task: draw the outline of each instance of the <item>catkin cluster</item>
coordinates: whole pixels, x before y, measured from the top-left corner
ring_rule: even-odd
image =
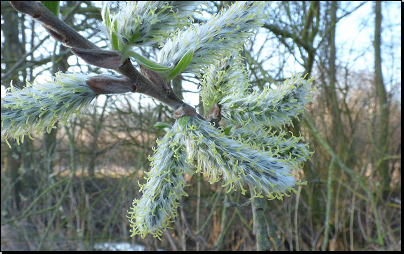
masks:
[[[293,191],[296,184],[306,184],[301,182],[296,182],[294,175],[299,166],[311,156],[307,144],[299,143],[303,138],[291,136],[278,127],[289,122],[304,109],[304,103],[311,99],[309,94],[310,86],[308,82],[299,77],[287,80],[271,93],[275,96],[262,96],[255,92],[238,99],[243,102],[248,98],[256,98],[254,107],[273,108],[281,108],[284,118],[271,111],[264,113],[262,118],[251,119],[250,114],[254,114],[253,110],[249,110],[249,104],[241,103],[236,99],[231,104],[226,98],[239,93],[241,89],[228,89],[231,93],[225,96],[219,91],[216,96],[212,95],[222,80],[246,80],[241,77],[231,79],[224,73],[219,71],[210,73],[213,83],[205,82],[204,89],[207,90],[209,85],[217,84],[216,88],[209,93],[203,93],[212,98],[223,98],[224,103],[219,102],[221,109],[232,113],[224,116],[230,126],[226,128],[217,128],[212,124],[195,116],[185,116],[177,120],[163,139],[158,142],[158,147],[155,154],[152,158],[152,168],[148,175],[148,182],[142,186],[144,196],[139,200],[135,200],[129,218],[131,222],[133,235],[138,234],[144,237],[149,232],[160,238],[170,221],[176,217],[176,209],[179,205],[178,201],[182,195],[186,195],[183,189],[186,183],[182,176],[185,172],[191,175],[196,172],[203,172],[205,176],[210,178],[211,184],[223,178],[228,191],[241,189],[242,193],[246,192],[245,185],[253,186],[252,197],[263,197],[263,193],[268,199],[281,198]],[[230,111],[243,106],[245,107],[244,114]],[[225,61],[218,61],[219,66],[224,66]],[[215,80],[214,75],[222,76]],[[231,67],[224,67],[230,72]],[[265,95],[268,91],[261,92]],[[242,115],[233,118],[237,114]],[[244,75],[244,71],[239,74]],[[236,108],[235,103],[239,103]]]
[[[186,185],[184,174],[190,175],[201,171],[212,183],[223,179],[228,191],[240,190],[244,194],[246,185],[250,185],[252,197],[282,198],[291,192],[296,184],[304,184],[295,180],[294,173],[311,155],[306,144],[301,143],[303,137],[295,137],[284,131],[282,126],[289,124],[305,109],[305,103],[311,100],[311,80],[305,80],[301,75],[297,75],[274,88],[266,87],[260,92],[251,86],[241,52],[244,45],[266,19],[263,10],[264,2],[251,2],[237,1],[207,21],[200,24],[193,23],[192,15],[200,12],[201,2],[170,1],[164,2],[152,1],[122,2],[116,10],[108,2],[102,10],[103,29],[108,34],[110,50],[76,48],[71,51],[93,65],[118,70],[131,58],[139,64],[142,72],[155,87],[148,86],[143,90],[159,92],[162,102],[166,98],[174,99],[168,86],[172,79],[184,72],[195,74],[200,80],[200,93],[205,112],[205,119],[196,114],[180,115],[158,144],[155,154],[151,157],[151,169],[147,176],[147,182],[141,186],[142,198],[134,201],[128,217],[130,221],[133,235],[139,234],[143,237],[150,232],[159,238],[176,215],[181,197],[187,195],[184,189]],[[23,137],[35,129],[39,131],[46,126],[48,133],[55,122],[60,120],[64,124],[72,114],[81,110],[100,94],[134,92],[140,84],[130,75],[123,77],[114,77],[102,75],[90,76],[83,74],[66,74],[58,73],[53,80],[26,86],[22,91],[11,87],[1,101],[2,136],[6,139]],[[161,47],[156,63],[139,54],[138,48],[157,44]],[[180,102],[166,105],[185,105],[179,98]],[[196,112],[191,106],[189,112]]]

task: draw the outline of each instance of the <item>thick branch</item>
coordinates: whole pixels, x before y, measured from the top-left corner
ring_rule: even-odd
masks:
[[[111,69],[115,69],[120,67],[123,63],[123,59],[121,54],[117,51],[106,50],[100,49],[87,49],[71,48],[71,50],[75,55],[79,57],[87,63],[98,67]]]
[[[175,93],[172,89],[171,85],[163,80],[159,73],[148,69],[140,65],[141,73],[135,68],[129,59],[127,59],[122,66],[115,70],[120,73],[127,77],[134,83],[134,87],[133,92],[138,92],[149,96],[154,98],[167,105],[175,110],[173,117],[178,119],[183,116],[196,116],[202,119],[205,119],[196,112],[195,108],[187,104],[180,99]]]

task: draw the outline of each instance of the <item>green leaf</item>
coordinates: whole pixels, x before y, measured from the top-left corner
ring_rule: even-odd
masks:
[[[60,1],[41,1],[44,6],[48,9],[57,17],[59,16],[60,7],[59,2]]]
[[[118,36],[116,35],[117,27],[117,20],[116,18],[113,22],[113,27],[114,25],[113,29],[110,30],[111,36],[111,41],[112,47],[114,50],[118,50],[119,52],[119,47]]]
[[[166,127],[170,128],[171,126],[170,124],[163,122],[158,122],[154,125],[154,127],[159,129],[168,128]]]
[[[173,67],[168,67],[160,65],[132,51],[128,53],[130,56],[134,57],[137,62],[147,68],[154,71],[165,72],[163,71],[168,71]]]
[[[187,124],[190,118],[190,116],[184,116],[178,119],[180,127],[185,127]]]
[[[224,131],[224,133],[227,137],[229,135],[230,131],[231,130],[233,126],[231,126],[227,127]]]
[[[103,21],[106,27],[109,29],[110,24],[111,22],[109,12],[109,8],[110,2],[107,2],[102,10],[101,14],[103,18]]]
[[[184,71],[191,61],[193,57],[194,51],[190,49],[190,50],[187,51],[178,63],[176,67],[169,73],[165,80],[167,82],[173,79]]]

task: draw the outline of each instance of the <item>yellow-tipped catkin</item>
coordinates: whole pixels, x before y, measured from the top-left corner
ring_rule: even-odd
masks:
[[[17,142],[32,131],[32,129],[42,133],[44,126],[49,133],[55,122],[60,121],[65,124],[67,120],[73,113],[78,112],[99,95],[93,91],[86,83],[89,78],[87,75],[74,73],[70,74],[57,73],[55,78],[53,78],[49,81],[40,83],[36,82],[32,85],[28,83],[24,89],[17,89],[12,86],[8,90],[5,96],[1,98],[1,126],[2,138],[6,139],[10,137],[17,139]]]

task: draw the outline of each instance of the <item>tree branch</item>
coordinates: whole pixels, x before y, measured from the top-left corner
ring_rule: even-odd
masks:
[[[269,30],[275,34],[275,35],[293,39],[296,43],[302,47],[308,52],[310,52],[314,50],[311,46],[312,45],[308,45],[306,41],[305,41],[301,38],[300,37],[293,34],[286,30],[282,30],[279,26],[272,24],[264,24],[263,27]]]
[[[118,85],[119,89],[114,93],[133,92],[138,92],[152,97],[167,105],[175,110],[174,117],[177,118],[184,116],[197,116],[203,119],[196,111],[193,107],[183,102],[173,91],[170,84],[165,82],[161,77],[159,73],[141,67],[142,74],[134,67],[129,58],[123,60],[118,52],[110,51],[101,49],[80,34],[67,24],[58,18],[50,11],[39,2],[10,1],[11,6],[19,12],[30,15],[34,19],[41,23],[48,33],[57,40],[63,43],[65,46],[70,47],[72,52],[90,64],[101,67],[112,69],[123,75],[132,82],[131,86],[127,81],[114,82],[118,80],[112,81],[101,75],[99,79],[105,81],[102,85],[97,86],[94,82],[91,82],[92,87],[99,93],[105,93],[114,92],[115,88],[113,85]],[[97,75],[93,78],[97,79]]]

